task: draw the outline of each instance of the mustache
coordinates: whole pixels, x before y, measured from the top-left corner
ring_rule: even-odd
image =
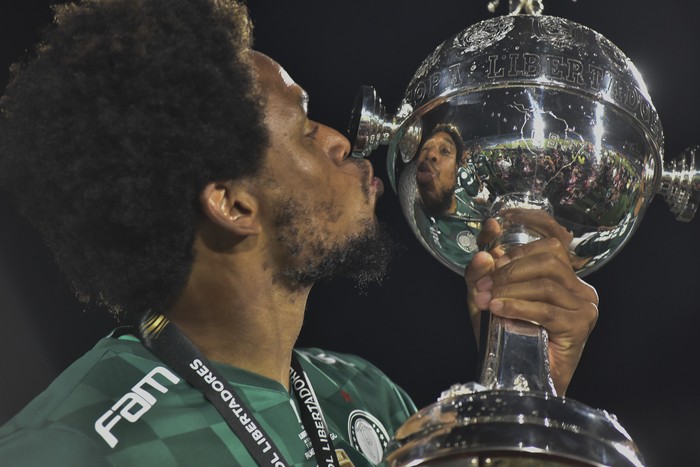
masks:
[[[417,170],[419,172],[430,172],[432,173],[437,172],[436,171],[431,163],[426,160],[424,160],[419,163]]]

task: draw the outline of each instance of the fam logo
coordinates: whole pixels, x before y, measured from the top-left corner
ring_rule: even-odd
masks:
[[[352,446],[359,451],[372,462],[376,465],[380,463],[383,457],[384,451],[387,446],[389,439],[388,433],[380,421],[368,412],[360,410],[354,410],[350,415],[348,419],[348,431]]]
[[[126,394],[120,399],[95,422],[94,427],[96,431],[112,449],[119,441],[112,431],[116,424],[123,419],[130,423],[135,423],[157,402],[157,398],[146,389],[149,387],[163,394],[168,393],[168,388],[155,379],[157,375],[174,384],[179,382],[180,378],[165,367],[159,366],[152,370],[134,386],[130,392]]]

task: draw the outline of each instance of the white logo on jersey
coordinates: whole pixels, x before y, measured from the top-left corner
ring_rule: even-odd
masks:
[[[389,440],[388,433],[379,420],[368,412],[360,410],[354,410],[350,415],[348,421],[348,430],[352,446],[363,454],[368,459],[376,465],[380,463]]]
[[[150,409],[157,401],[155,397],[143,388],[147,384],[162,393],[166,393],[168,389],[154,379],[155,374],[160,374],[176,385],[181,379],[164,367],[156,367],[150,372],[133,387],[131,392],[127,393],[96,421],[94,426],[96,431],[107,443],[112,449],[119,441],[111,432],[114,426],[123,418],[129,422],[134,423]],[[114,413],[121,407],[118,415]],[[135,411],[131,411],[134,407],[138,407]]]
[[[348,362],[337,356],[332,356],[322,352],[317,354],[313,354],[308,352],[303,353],[310,358],[332,365],[334,365],[340,362],[345,365],[355,367],[354,363]]]

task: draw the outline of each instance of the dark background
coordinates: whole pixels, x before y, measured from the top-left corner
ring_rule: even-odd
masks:
[[[700,218],[688,223],[676,222],[660,196],[650,204],[639,231],[613,261],[586,279],[599,290],[601,313],[567,396],[617,415],[652,466],[691,465],[699,436],[700,411],[694,374],[699,368],[697,343],[700,332],[700,277],[697,264],[700,254]],[[389,111],[394,112],[413,73],[425,57],[445,38],[489,16],[485,0],[381,1],[327,1],[251,0],[249,5],[255,25],[256,47],[278,60],[311,95],[310,117],[344,130],[356,89],[362,84],[374,84]],[[378,206],[379,216],[390,224],[403,250],[393,263],[390,279],[361,293],[343,280],[317,286],[312,293],[300,344],[356,353],[374,362],[411,394],[419,407],[427,405],[452,383],[474,381],[477,358],[475,344],[465,307],[465,285],[460,277],[439,264],[424,251],[405,224],[395,194],[388,190]],[[59,276],[37,234],[0,197],[0,425],[43,389],[54,377],[115,325],[110,318],[80,306]],[[700,33],[697,26],[700,9],[698,2],[642,2],[635,0],[547,1],[546,13],[579,22],[603,34],[625,51],[642,73],[665,129],[667,158],[700,141],[698,132]],[[37,29],[52,20],[48,1],[11,0],[0,6],[0,84],[4,89],[9,64],[20,59],[37,40]],[[386,181],[385,149],[372,156],[378,175]]]

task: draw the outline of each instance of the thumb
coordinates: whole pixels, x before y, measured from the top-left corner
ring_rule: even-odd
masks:
[[[475,287],[475,283],[495,269],[495,261],[492,255],[482,251],[475,254],[465,272],[464,278],[470,293]]]
[[[465,273],[465,281],[467,285],[467,305],[469,314],[473,329],[477,342],[479,341],[479,334],[481,317],[481,313],[476,303],[476,293],[477,295],[476,283],[482,278],[487,275],[495,269],[495,261],[492,255],[483,251],[475,254]]]

